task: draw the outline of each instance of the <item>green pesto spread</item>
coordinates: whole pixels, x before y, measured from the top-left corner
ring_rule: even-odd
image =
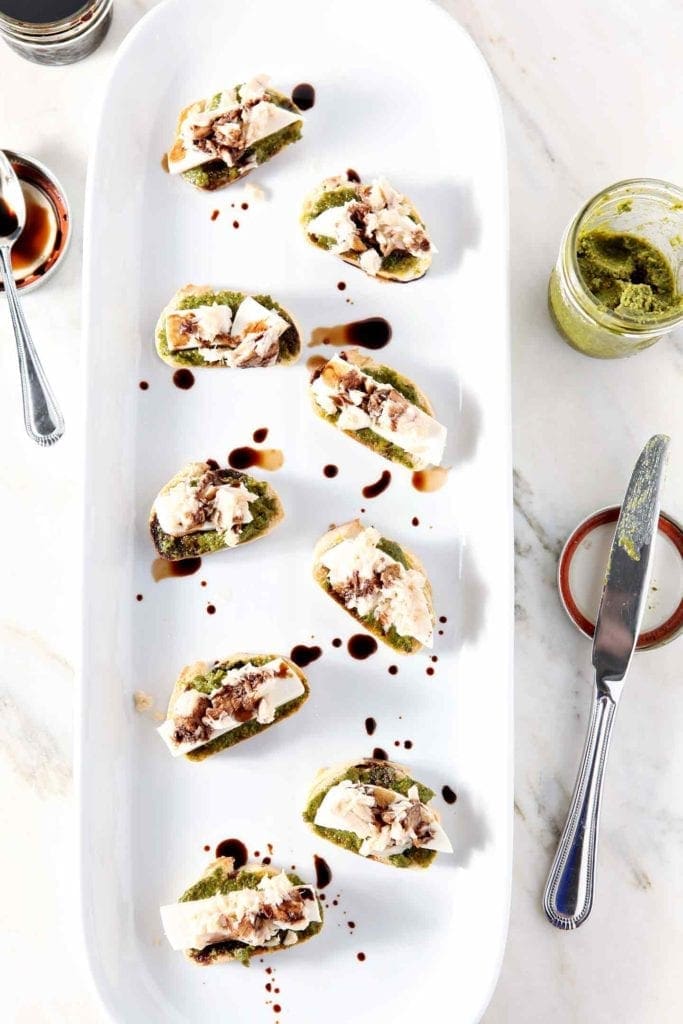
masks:
[[[261,723],[256,719],[251,719],[224,733],[198,748],[185,754],[190,761],[201,761],[210,756],[230,747],[259,733],[295,713],[306,700],[309,694],[309,687],[303,679],[304,692],[274,709],[273,722]],[[209,696],[222,685],[223,680],[229,670],[240,669],[250,664],[258,668],[274,660],[275,655],[262,655],[243,659],[232,660],[217,666],[205,674],[196,677],[186,686]]]
[[[358,853],[363,841],[353,832],[322,827],[315,824],[315,816],[326,794],[336,785],[344,780],[389,789],[406,796],[413,786],[417,786],[419,798],[422,803],[427,804],[435,795],[432,790],[408,776],[398,772],[389,762],[373,761],[353,766],[310,800],[303,813],[304,820],[322,837],[354,853]],[[428,867],[436,856],[436,851],[419,848],[413,848],[387,858],[392,865],[401,868],[407,868],[413,866]]]
[[[577,259],[583,282],[601,306],[632,319],[643,320],[673,312],[682,303],[677,291],[676,282],[669,263],[661,251],[646,239],[640,236],[600,228],[587,231],[578,236]]]
[[[212,873],[202,878],[183,893],[178,902],[186,902],[207,899],[218,894],[224,894],[245,889],[256,889],[264,876],[264,872],[255,872],[243,869],[230,873],[218,866]],[[229,940],[211,945],[202,950],[190,950],[190,956],[196,961],[204,964],[209,963],[227,953],[234,959],[238,960],[248,967],[252,956],[272,951],[281,947],[253,947],[236,940]],[[306,929],[298,933],[300,943],[320,932],[323,923],[311,922]],[[292,886],[302,886],[306,884],[299,876],[290,872],[286,875]]]
[[[279,338],[279,360],[287,362],[295,359],[300,350],[300,338],[291,316],[275,301],[269,295],[254,295],[253,298],[264,307],[275,312],[290,324]],[[245,293],[227,290],[185,296],[178,303],[177,308],[181,310],[198,308],[203,306],[226,305],[231,309],[233,318],[242,302],[247,297]],[[206,363],[199,349],[180,350],[171,352],[169,348],[165,323],[163,323],[157,332],[158,349],[162,358],[172,358],[175,363],[190,366],[220,366],[220,363]]]

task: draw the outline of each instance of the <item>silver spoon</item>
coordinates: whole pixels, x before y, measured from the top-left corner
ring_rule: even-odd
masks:
[[[24,421],[27,433],[40,446],[52,446],[64,433],[64,421],[36,351],[18,299],[11,263],[11,248],[23,230],[26,219],[25,201],[19,180],[5,154],[0,149],[0,273],[6,293],[16,340],[22,390]]]

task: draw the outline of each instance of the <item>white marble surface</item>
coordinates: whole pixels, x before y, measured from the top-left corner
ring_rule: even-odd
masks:
[[[683,9],[673,0],[657,0],[646,6],[631,0],[539,4],[534,0],[442,0],[476,39],[497,77],[505,116],[510,162],[512,323],[517,559],[515,859],[510,934],[500,981],[484,1020],[488,1024],[672,1024],[683,1019],[683,989],[680,984],[683,827],[683,697],[678,674],[681,642],[636,658],[611,753],[603,821],[598,898],[591,920],[575,935],[556,933],[541,916],[540,894],[566,805],[584,732],[589,692],[589,645],[565,620],[554,582],[557,553],[570,527],[595,507],[618,501],[640,443],[653,431],[668,431],[674,440],[664,507],[683,518],[683,337],[672,338],[629,361],[598,363],[576,354],[557,339],[548,320],[544,291],[563,227],[579,203],[605,185],[624,177],[652,175],[683,183],[683,94],[679,86]],[[37,68],[0,48],[0,121],[3,145],[43,158],[63,180],[72,202],[77,236],[60,276],[26,299],[27,311],[70,428],[55,450],[33,448],[22,432],[14,351],[6,316],[0,317],[0,380],[4,442],[0,486],[3,535],[31,539],[5,543],[0,614],[0,791],[5,823],[0,863],[5,884],[0,909],[0,952],[5,980],[2,1018],[19,1024],[104,1021],[86,978],[72,926],[75,877],[71,744],[71,702],[78,627],[74,610],[77,591],[78,479],[80,225],[90,126],[116,45],[154,0],[117,0],[115,22],[103,49],[81,65],[63,70]]]

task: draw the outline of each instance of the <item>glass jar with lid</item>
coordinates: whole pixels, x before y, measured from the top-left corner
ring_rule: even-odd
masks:
[[[564,233],[557,262],[549,281],[549,307],[554,323],[564,340],[583,353],[598,358],[615,358],[630,355],[653,344],[683,322],[683,190],[667,182],[654,179],[630,179],[611,186],[594,197],[578,212]]]
[[[70,64],[82,59],[92,52],[103,40],[111,23],[113,0],[0,0],[0,37],[16,52],[23,57],[36,63],[51,65]]]

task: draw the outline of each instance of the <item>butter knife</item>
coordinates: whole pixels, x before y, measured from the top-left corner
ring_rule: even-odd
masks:
[[[592,662],[595,672],[589,729],[567,818],[545,888],[543,902],[545,914],[555,927],[566,930],[576,929],[586,920],[592,909],[601,800],[605,767],[615,715],[639,633],[648,592],[659,513],[661,488],[669,441],[666,435],[655,435],[646,444],[637,461],[623,502],[612,545],[594,635]]]

